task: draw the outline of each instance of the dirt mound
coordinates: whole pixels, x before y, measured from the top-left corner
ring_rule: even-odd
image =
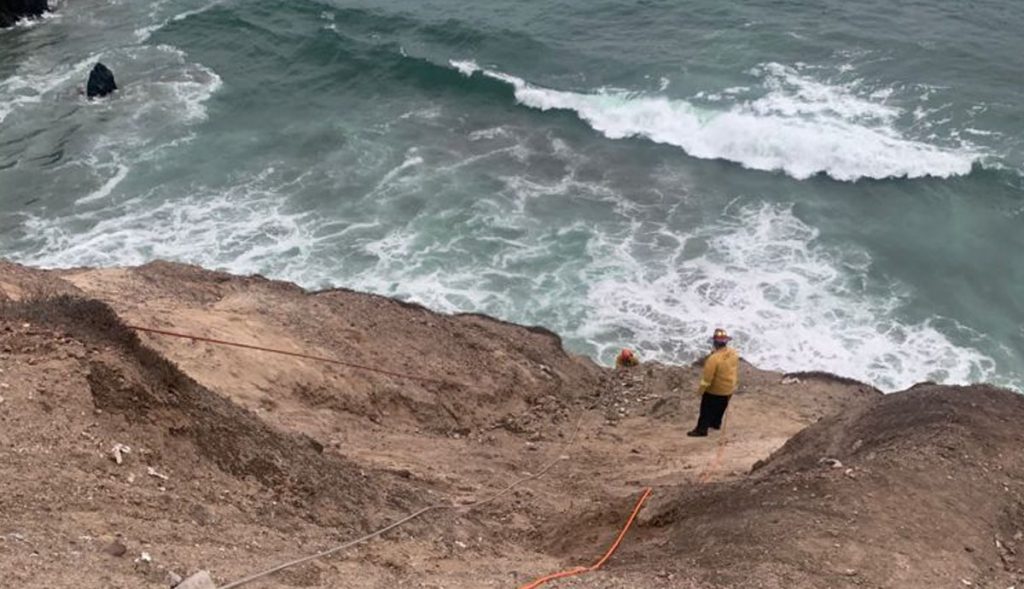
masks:
[[[54,274],[8,262],[0,258],[0,301],[44,298],[64,294],[81,294],[80,290]]]
[[[341,456],[323,454],[323,447],[306,436],[277,431],[250,413],[198,384],[153,350],[144,347],[103,302],[62,295],[51,299],[0,303],[0,445],[6,450],[0,468],[0,551],[11,586],[52,586],[52,580],[76,569],[88,579],[78,586],[112,587],[167,586],[170,569],[185,573],[199,562],[194,552],[210,543],[242,546],[309,529],[321,536],[328,525],[355,535],[425,501],[398,477],[368,473]],[[114,461],[113,447],[119,446],[122,463]],[[114,559],[108,552],[134,552]]]
[[[978,461],[997,460],[1010,449],[1023,440],[1024,396],[990,386],[948,387],[933,385],[918,385],[907,391],[882,397],[879,402],[861,406],[851,411],[836,414],[796,435],[765,462],[761,476],[812,468],[823,455],[854,465],[869,457],[871,461],[891,460],[893,465],[911,467],[913,463],[932,458],[935,453],[947,459],[960,459],[968,467]]]
[[[328,357],[397,373],[408,374],[443,382],[423,382],[284,357],[254,356],[251,352],[226,350],[158,337],[144,339],[173,358],[202,383],[225,393],[249,409],[263,409],[285,426],[293,423],[286,414],[323,410],[343,414],[348,424],[389,421],[390,426],[466,435],[471,431],[503,426],[522,431],[535,429],[521,418],[532,405],[545,404],[544,422],[565,418],[568,403],[598,386],[604,372],[587,359],[565,353],[558,336],[545,329],[520,327],[481,315],[450,316],[434,313],[421,306],[374,295],[339,289],[309,293],[292,284],[255,277],[239,277],[179,264],[156,262],[132,269],[70,271],[63,274],[68,281],[112,305],[120,315],[135,323],[211,337],[227,337],[247,343]],[[335,432],[319,432],[326,438]]]
[[[1007,587],[1024,580],[1017,550],[1024,550],[1024,455],[1019,451],[1024,443],[1024,396],[986,386],[966,387],[921,386],[827,418],[799,433],[746,479],[686,490],[651,518],[647,544],[659,544],[658,557],[681,561],[680,575],[702,586],[820,587],[824,586],[930,587],[964,585]],[[649,563],[649,547],[632,555]]]

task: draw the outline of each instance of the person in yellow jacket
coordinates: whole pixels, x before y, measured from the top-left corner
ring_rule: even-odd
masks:
[[[715,329],[712,337],[713,351],[705,360],[698,392],[701,396],[700,412],[697,426],[686,435],[693,437],[707,437],[709,428],[717,430],[721,428],[723,418],[731,397],[736,388],[738,380],[739,355],[735,349],[728,347],[728,343],[731,339],[724,329]]]

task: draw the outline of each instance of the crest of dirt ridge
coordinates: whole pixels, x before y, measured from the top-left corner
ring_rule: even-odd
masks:
[[[941,587],[957,585],[1009,587],[1024,580],[1019,553],[1024,545],[1024,396],[989,386],[955,387],[922,385],[828,417],[798,433],[771,457],[756,466],[750,478],[684,490],[651,518],[648,541],[660,545],[654,553],[634,551],[633,556],[646,562],[653,558],[680,559],[687,577],[704,586],[818,587],[823,586]]]
[[[80,576],[80,587],[165,587],[174,572],[187,573],[203,561],[215,565],[222,575],[238,576],[258,564],[230,558],[240,550],[294,554],[296,537],[310,537],[322,545],[325,533],[357,535],[426,503],[430,499],[400,478],[359,467],[341,455],[329,453],[306,434],[284,432],[192,379],[138,339],[104,303],[67,294],[0,302],[0,449],[0,570],[6,586],[54,586],[51,581]]]
[[[156,262],[132,269],[67,271],[64,278],[90,295],[109,302],[123,318],[142,325],[320,356],[412,377],[408,378],[287,357],[225,349],[157,336],[143,339],[175,360],[200,382],[226,394],[247,408],[268,410],[286,426],[289,413],[321,409],[358,421],[388,422],[390,426],[460,434],[495,426],[524,431],[533,425],[522,421],[527,409],[542,404],[544,420],[565,421],[570,403],[593,394],[605,377],[601,369],[588,359],[565,352],[559,337],[546,329],[521,327],[482,315],[442,315],[412,303],[342,289],[308,292],[291,284],[254,277],[240,277],[179,264]],[[332,433],[329,428],[317,433],[325,437]]]
[[[56,330],[99,351],[88,358],[86,378],[94,407],[104,414],[120,418],[130,427],[145,431],[152,447],[164,449],[160,452],[169,459],[181,454],[188,460],[210,461],[220,470],[235,477],[257,481],[282,500],[309,506],[311,502],[324,504],[324,523],[351,524],[361,521],[351,506],[378,504],[379,495],[369,490],[367,476],[338,456],[324,454],[321,444],[304,435],[278,431],[251,413],[199,384],[155,351],[141,344],[133,331],[129,330],[105,303],[67,295],[7,305],[5,314],[39,327]]]

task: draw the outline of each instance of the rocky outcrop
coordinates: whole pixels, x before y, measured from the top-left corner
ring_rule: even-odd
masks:
[[[47,0],[0,0],[0,28],[4,28],[12,26],[19,20],[23,18],[38,17],[48,10],[48,5]]]
[[[103,97],[111,93],[117,89],[113,73],[108,67],[101,63],[97,63],[94,67],[90,74],[87,85],[87,95],[89,99]]]

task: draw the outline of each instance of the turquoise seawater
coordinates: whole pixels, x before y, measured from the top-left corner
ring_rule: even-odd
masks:
[[[728,328],[746,357],[769,369],[824,369],[896,390],[925,379],[952,383],[988,381],[1024,390],[1024,42],[1024,5],[1012,0],[882,2],[873,0],[674,1],[456,2],[449,0],[337,1],[79,0],[58,3],[54,17],[0,32],[0,256],[46,267],[138,264],[158,257],[295,281],[307,287],[345,286],[413,300],[443,311],[478,311],[559,331],[572,349],[608,363],[619,346],[637,347],[643,357],[683,363],[700,353],[713,326]],[[112,68],[122,89],[110,99],[88,102],[76,92],[96,60]]]

